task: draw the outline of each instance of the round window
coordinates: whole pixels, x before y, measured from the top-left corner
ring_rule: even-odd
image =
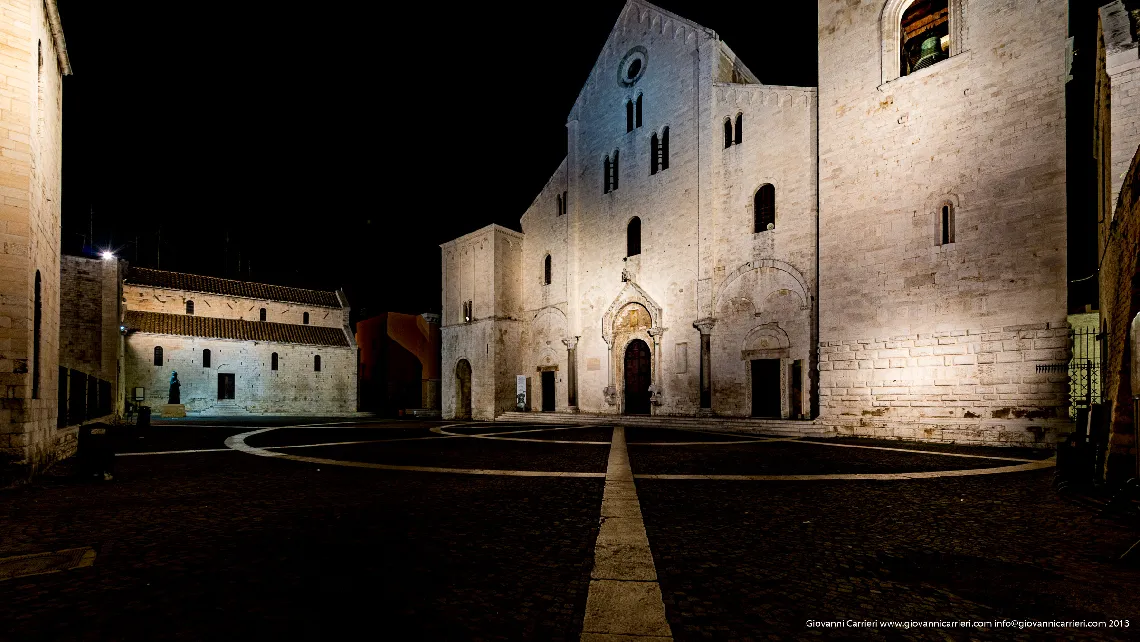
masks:
[[[644,74],[647,62],[647,50],[643,47],[639,46],[631,49],[627,53],[622,59],[618,67],[618,80],[620,85],[625,86],[630,86],[636,83]]]

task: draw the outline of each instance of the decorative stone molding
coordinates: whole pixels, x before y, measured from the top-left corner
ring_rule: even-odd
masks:
[[[562,339],[563,344],[567,347],[568,350],[572,350],[576,349],[577,344],[580,338],[579,336],[573,336]]]
[[[724,293],[733,282],[748,272],[763,268],[779,270],[791,276],[796,282],[801,302],[800,309],[806,310],[811,308],[811,296],[806,280],[800,271],[790,264],[780,260],[767,258],[755,260],[742,264],[729,274],[717,289],[714,299],[713,310],[719,309],[720,302]]]
[[[700,319],[693,323],[693,327],[699,330],[701,335],[709,335],[716,323],[716,319],[711,317]]]
[[[614,331],[613,325],[618,311],[630,303],[637,303],[641,305],[649,312],[651,320],[650,332],[661,327],[662,308],[636,283],[632,281],[628,281],[603,315],[602,324],[602,337],[606,344],[612,347]]]

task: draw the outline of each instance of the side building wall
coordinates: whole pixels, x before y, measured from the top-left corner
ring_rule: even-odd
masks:
[[[73,425],[87,419],[123,412],[122,375],[122,362],[124,354],[123,335],[119,328],[123,322],[122,279],[126,266],[126,261],[94,259],[63,255],[61,263],[61,321],[60,330],[58,411],[61,417],[57,425]],[[98,386],[100,381],[109,384],[108,399],[98,399],[93,408],[89,402],[95,395],[82,393],[83,382],[70,380],[86,377],[88,386]]]
[[[870,3],[823,0],[819,3],[820,261],[820,389],[822,417],[843,433],[928,439],[1038,443],[1067,430],[1067,378],[1037,373],[1035,365],[1067,362],[1065,103],[1067,2],[1055,0],[1027,4],[950,2],[950,58],[898,78],[897,23],[908,3],[898,0]],[[942,207],[950,213],[952,231],[948,243],[942,236]]]
[[[134,332],[126,339],[126,394],[132,398],[136,387],[145,388],[143,404],[156,408],[167,403],[171,373],[177,371],[180,384],[180,400],[188,413],[199,415],[268,414],[329,415],[347,414],[356,411],[356,353],[352,348],[214,339]],[[235,374],[235,399],[218,400],[219,373]],[[163,361],[161,366],[154,365],[154,349],[162,347]],[[210,367],[203,366],[203,352],[210,349]],[[271,370],[271,356],[278,353],[278,370]],[[321,372],[314,371],[314,358],[321,356]]]
[[[333,308],[296,303],[238,297],[156,287],[135,284],[128,281],[124,289],[126,304],[131,310],[185,315],[188,300],[194,302],[194,315],[206,317],[260,321],[260,308],[266,308],[266,321],[270,322],[303,325],[305,312],[309,312],[309,325],[341,328],[349,326],[349,307]]]
[[[43,2],[0,1],[0,209],[0,463],[8,460],[26,467],[32,473],[73,452],[74,442],[56,429],[59,319],[60,231],[62,140],[62,75],[70,74],[54,0]],[[37,273],[39,277],[39,315],[35,314]]]

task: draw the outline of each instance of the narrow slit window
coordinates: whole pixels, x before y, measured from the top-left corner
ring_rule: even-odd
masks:
[[[611,162],[609,156],[606,156],[604,160],[604,193],[609,193],[611,190],[610,186],[611,184],[611,175],[612,171]]]
[[[775,218],[774,213],[775,209],[774,204],[774,186],[770,184],[764,184],[757,191],[754,197],[754,234],[775,228],[774,227]]]
[[[194,301],[188,299],[185,304],[185,313],[188,315],[194,315]]]
[[[613,157],[611,176],[612,180],[612,190],[617,190],[619,186],[619,151],[615,150]]]
[[[627,133],[632,132],[634,128],[634,105],[632,101],[626,101],[626,115]]]
[[[42,286],[41,273],[37,270],[35,274],[34,283],[33,335],[32,376],[32,399],[38,399],[40,395],[41,366],[40,361],[42,329]]]
[[[267,313],[265,308],[260,308],[259,313],[259,317],[262,322],[266,321],[267,317]]]
[[[275,371],[278,370],[278,366],[279,360],[278,353],[275,352],[271,354],[271,370]]]
[[[552,281],[552,261],[551,256],[547,254],[544,259],[544,279],[543,281],[544,285],[550,285]]]
[[[731,120],[726,118],[724,122],[724,148],[728,148],[732,146],[734,138],[733,126]]]
[[[940,245],[945,245],[955,243],[954,224],[954,211],[952,205],[948,204],[944,204],[940,209]]]
[[[568,191],[564,191],[562,195],[562,201],[563,213],[568,215]]]
[[[738,145],[742,143],[742,113],[738,113],[735,120],[735,136],[734,143]]]
[[[633,217],[627,226],[627,257],[641,254],[641,222],[639,217]]]
[[[641,128],[642,124],[642,106],[643,102],[641,93],[636,97],[635,108],[635,127]]]
[[[156,346],[153,351],[153,364],[156,366],[163,366],[163,348],[160,346]]]
[[[564,213],[563,208],[563,200],[561,195],[556,195],[556,212],[559,217]]]
[[[202,354],[202,368],[211,368],[211,349],[203,349]]]
[[[650,138],[650,174],[654,176],[657,172],[660,158],[659,153],[659,139],[657,133],[653,133]]]
[[[669,169],[669,127],[665,127],[662,132],[660,143],[660,161],[659,165],[661,170]]]
[[[310,315],[307,311],[303,313],[303,324],[308,325],[310,322]]]
[[[320,355],[314,355],[314,372],[321,372],[321,359]]]

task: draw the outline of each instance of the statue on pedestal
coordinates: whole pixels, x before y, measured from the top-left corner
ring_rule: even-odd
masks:
[[[172,376],[170,381],[168,401],[169,404],[180,404],[180,383],[178,379],[176,371],[172,371]]]

